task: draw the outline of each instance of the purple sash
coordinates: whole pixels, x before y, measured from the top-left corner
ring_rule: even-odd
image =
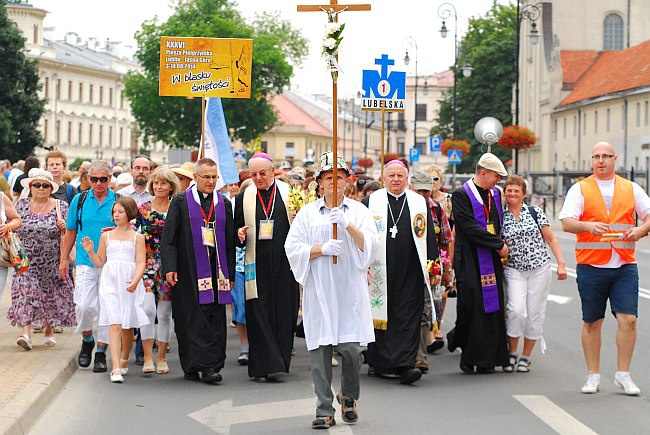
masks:
[[[499,308],[498,288],[491,249],[479,246],[476,246],[481,280],[484,309],[486,313],[498,312]],[[468,183],[469,181],[463,186],[469,197],[472,204],[473,212],[476,221],[481,227],[487,231],[487,220],[484,205],[478,201]],[[500,223],[502,222],[502,216],[500,194],[498,189],[492,189],[492,193],[494,205],[497,209]]]
[[[215,302],[211,270],[208,252],[209,248],[203,245],[201,229],[204,225],[203,215],[200,204],[196,200],[193,194],[197,191],[193,188],[187,191],[186,201],[188,206],[194,251],[199,294],[198,298],[199,304],[207,304]],[[225,237],[226,215],[224,200],[218,192],[214,192],[217,197],[218,201],[215,205],[215,233],[217,249],[218,297],[218,303],[231,305],[232,301],[227,263]]]

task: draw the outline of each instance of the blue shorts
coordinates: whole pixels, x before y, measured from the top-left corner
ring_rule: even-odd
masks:
[[[637,264],[627,264],[617,268],[600,268],[584,264],[578,264],[576,268],[577,274],[577,283],[582,305],[582,320],[587,323],[592,323],[604,317],[608,298],[612,314],[620,313],[638,316],[638,300],[639,278]]]

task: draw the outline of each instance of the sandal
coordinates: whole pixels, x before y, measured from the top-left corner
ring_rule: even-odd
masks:
[[[520,357],[516,367],[516,372],[526,373],[530,371],[530,367],[531,363],[530,360],[524,357]]]
[[[159,361],[157,365],[156,373],[159,374],[165,374],[169,373],[169,369],[168,365],[166,361]]]
[[[128,372],[128,359],[120,359],[120,366],[125,365],[127,365],[127,367],[120,367],[121,376],[122,375],[126,375]]]
[[[54,337],[52,336],[45,336],[44,339],[44,345],[47,347],[52,347],[56,346],[56,341]]]
[[[121,369],[115,369],[110,372],[110,378],[111,382],[116,383],[121,383],[125,380],[124,379],[122,375]]]
[[[511,373],[515,371],[515,366],[517,363],[518,355],[515,353],[509,353],[508,362],[508,364],[503,366],[502,370],[507,373]]]
[[[32,349],[32,345],[31,338],[26,334],[22,334],[20,335],[19,335],[16,341],[16,344],[21,347],[25,350],[28,351]]]
[[[155,368],[154,364],[152,360],[146,360],[144,363],[142,370],[144,374],[150,374],[155,372]]]

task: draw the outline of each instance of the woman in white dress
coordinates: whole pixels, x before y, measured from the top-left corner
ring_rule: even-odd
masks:
[[[82,238],[82,246],[95,266],[102,269],[99,288],[100,307],[99,326],[109,326],[109,341],[112,363],[111,382],[123,382],[123,376],[128,372],[128,358],[133,340],[133,328],[138,328],[148,324],[149,320],[143,308],[145,292],[142,278],[145,270],[146,255],[144,235],[134,232],[129,222],[137,216],[138,209],[135,200],[129,197],[121,197],[116,200],[111,213],[117,227],[102,234],[97,254],[94,250],[93,242],[87,237]]]

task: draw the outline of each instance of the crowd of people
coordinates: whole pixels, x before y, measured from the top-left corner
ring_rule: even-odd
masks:
[[[566,261],[543,209],[525,203],[528,187],[525,178],[509,174],[495,154],[482,154],[472,178],[451,192],[443,191],[444,172],[435,165],[414,172],[402,158],[385,163],[380,181],[352,170],[344,160],[324,152],[315,168],[276,164],[265,152],[253,155],[235,183],[220,187],[217,163],[207,158],[173,167],[160,166],[142,154],[133,158],[128,168],[101,160],[82,163],[75,175],[67,171],[67,157],[57,150],[48,153],[43,164],[33,156],[14,164],[0,162],[0,237],[17,234],[30,265],[13,273],[8,320],[21,330],[15,344],[30,351],[35,332],[43,332],[43,346],[56,346],[55,333],[72,326],[82,335],[78,364],[100,373],[109,371],[106,354],[110,353],[110,381],[124,382],[135,340],[135,360],[146,374],[171,372],[166,357],[174,330],[184,379],[211,384],[222,382],[228,325],[236,327],[241,347],[236,362],[247,367],[250,379],[267,383],[290,371],[295,336],[305,337],[317,401],[313,428],[326,429],[335,424],[331,368],[342,364],[341,386],[336,395],[344,423],[356,423],[359,414],[360,370],[367,363],[369,376],[398,380],[402,384],[415,384],[430,368],[427,354],[439,351],[447,344],[448,351],[461,350],[459,365],[464,373],[530,372],[535,343],[545,350],[543,331],[547,299],[552,282],[551,253],[555,258],[557,280],[567,279]],[[593,175],[570,188],[559,218],[565,231],[576,234],[577,283],[582,305],[582,341],[588,373],[582,393],[597,393],[600,381],[601,328],[608,299],[617,323],[618,368],[613,381],[629,395],[641,394],[629,372],[635,342],[638,295],[638,274],[633,245],[650,230],[650,198],[638,185],[614,174],[616,158],[612,145],[600,142],[593,147]],[[449,297],[457,297],[455,325],[444,335],[442,320]],[[9,268],[0,265],[0,288],[4,288]]]

